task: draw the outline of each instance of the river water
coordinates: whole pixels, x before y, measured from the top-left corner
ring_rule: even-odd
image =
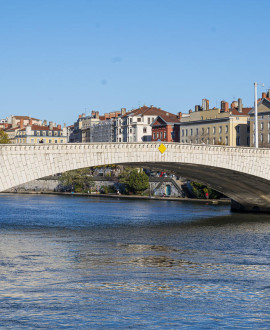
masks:
[[[67,196],[0,194],[0,328],[15,329],[59,328],[94,329],[129,329],[226,328],[270,328],[270,215],[231,214],[228,205],[211,205],[162,201],[124,200]]]

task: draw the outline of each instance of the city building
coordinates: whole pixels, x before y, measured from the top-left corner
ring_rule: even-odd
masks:
[[[262,93],[262,98],[258,99],[257,107],[258,117],[258,143],[259,147],[270,147],[270,91],[269,89],[267,93]],[[249,113],[250,117],[249,122],[250,120],[250,146],[255,146],[254,121],[254,109],[253,107]]]
[[[131,142],[152,141],[152,125],[158,116],[160,116],[163,118],[172,118],[172,116],[177,116],[155,107],[151,105],[150,107],[144,106],[134,110],[127,112],[125,108],[121,108],[121,116],[116,119],[115,124],[115,142]]]
[[[114,133],[115,119],[122,114],[119,111],[107,113],[101,116],[100,116],[98,111],[92,111],[91,116],[87,116],[84,114],[80,115],[77,121],[73,125],[69,127],[69,142],[73,143],[80,142],[114,142]]]
[[[204,107],[195,106],[195,112],[189,109],[189,114],[186,116],[181,116],[181,112],[179,115],[180,119],[179,130],[179,138],[175,137],[182,143],[207,144],[211,144],[215,145],[217,144],[233,146],[249,146],[249,113],[252,108],[243,108],[242,101],[239,97],[238,101],[233,101],[230,108],[227,102],[221,100],[221,108],[207,109],[209,104],[210,103],[204,102]]]
[[[154,121],[151,125],[152,129],[152,141],[156,141],[161,140],[159,141],[174,142],[180,142],[179,139],[179,128],[180,118],[178,114],[178,116],[170,113],[166,113],[165,115],[159,115]]]
[[[20,128],[16,130],[14,138],[12,142],[19,144],[25,144],[46,143],[67,143],[67,127],[61,128],[61,125],[57,125],[53,122],[49,122],[49,126],[44,120],[43,125],[31,124],[30,123],[25,127]]]

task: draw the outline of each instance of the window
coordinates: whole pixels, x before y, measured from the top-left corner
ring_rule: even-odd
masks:
[[[34,143],[34,139],[31,139],[31,143]]]
[[[63,140],[62,140],[59,142],[63,143]]]
[[[216,127],[213,127],[213,134],[217,133],[216,132]]]
[[[164,138],[163,137],[163,132],[160,132],[160,139]]]
[[[196,135],[199,135],[199,130],[200,129],[196,128]]]
[[[143,129],[143,133],[147,133],[147,127],[144,127]]]
[[[213,145],[215,145],[216,141],[215,140],[215,136],[213,139]]]
[[[164,132],[164,139],[166,139],[166,132]]]
[[[56,144],[58,142],[56,138],[55,141]]]
[[[239,133],[240,133],[240,126],[238,126],[240,125],[236,126],[236,132]]]
[[[238,135],[236,138],[236,145],[239,146],[240,146],[240,137]]]
[[[141,122],[141,118],[137,118],[137,122]]]
[[[58,132],[54,132],[54,136],[57,136],[58,134]]]
[[[264,126],[264,123],[262,121],[260,125],[261,130],[263,130]]]
[[[208,136],[209,135],[210,129],[208,126],[207,131]]]
[[[226,125],[225,128],[225,133],[228,133],[228,125]]]
[[[270,122],[268,122],[268,130],[270,130]]]
[[[190,131],[190,135],[193,136],[193,129],[191,127]]]
[[[49,136],[52,136],[52,132],[50,130],[48,133]]]
[[[228,145],[228,136],[226,136],[225,139],[225,144]]]
[[[219,129],[219,133],[222,133],[222,126],[220,126]]]
[[[157,131],[157,140],[159,137],[159,133]]]
[[[155,139],[155,133],[153,133],[153,139]]]
[[[132,128],[130,128],[130,133],[132,133]]]
[[[52,141],[53,140],[49,139],[49,143],[52,143]]]
[[[184,136],[184,129],[182,129],[182,136]]]
[[[268,133],[268,143],[270,143],[270,133]]]
[[[36,131],[36,135],[39,136],[40,136],[40,131]]]
[[[222,139],[223,138],[219,137],[219,143],[222,143]]]
[[[188,136],[188,129],[186,129],[186,136]]]
[[[150,125],[151,118],[149,116],[148,119],[148,124]]]
[[[204,135],[204,128],[202,128],[202,135]]]
[[[261,133],[260,138],[261,143],[263,143],[263,133],[262,135]]]

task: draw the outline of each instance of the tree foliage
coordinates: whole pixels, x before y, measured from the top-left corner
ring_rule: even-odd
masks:
[[[220,193],[210,188],[205,185],[195,182],[191,182],[191,185],[193,189],[193,192],[197,198],[204,199],[206,198],[206,194],[208,193],[208,198],[213,199],[218,199],[224,196]]]
[[[127,168],[126,167],[122,173],[121,172],[120,178],[120,182],[124,184],[125,184],[127,192],[131,192],[137,194],[142,192],[148,188],[149,184],[149,179],[147,175],[142,171],[138,171],[137,169]]]
[[[7,133],[2,130],[0,130],[0,144],[7,144],[11,143],[11,142],[9,138]]]
[[[60,178],[60,180],[64,185],[69,187],[70,189],[76,191],[74,192],[79,192],[88,191],[94,184],[93,178],[89,175],[89,168],[85,168],[83,169],[73,170],[66,172],[62,173],[62,175]]]

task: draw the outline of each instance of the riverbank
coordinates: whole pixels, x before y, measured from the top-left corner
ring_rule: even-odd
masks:
[[[123,199],[131,200],[133,199],[150,200],[173,201],[202,203],[221,204],[230,204],[232,200],[228,199],[200,199],[188,198],[174,197],[170,197],[164,196],[166,197],[158,196],[150,196],[132,195],[128,195],[106,194],[94,194],[82,193],[60,192],[41,192],[31,191],[28,191],[24,192],[0,192],[3,194],[36,194],[57,195],[74,196],[95,197],[99,197]]]

